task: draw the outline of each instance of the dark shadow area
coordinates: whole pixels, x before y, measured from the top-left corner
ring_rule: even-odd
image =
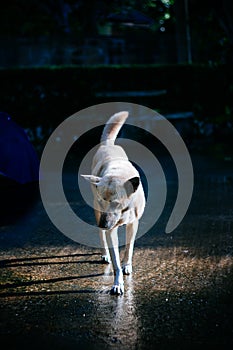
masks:
[[[232,333],[232,325],[230,321],[232,319],[233,309],[231,300],[233,291],[231,283],[230,290],[204,290],[200,292],[192,293],[187,293],[184,291],[179,293],[165,292],[154,295],[150,293],[149,302],[144,296],[136,295],[135,302],[137,306],[136,312],[140,317],[140,340],[143,349],[155,349],[158,347],[161,349],[197,349],[197,347],[203,349],[208,348],[217,349],[221,348],[225,350],[231,348],[233,344]]]
[[[199,172],[200,183],[197,177],[194,185],[194,189],[191,203],[187,213],[179,227],[175,231],[170,234],[164,234],[164,230],[170,213],[169,208],[172,209],[172,204],[169,200],[165,209],[162,215],[152,229],[135,243],[139,248],[152,247],[156,246],[161,247],[187,247],[189,254],[193,257],[205,257],[212,256],[219,257],[228,255],[232,257],[233,251],[232,220],[232,211],[231,198],[233,194],[233,187],[231,183],[225,180],[229,171],[221,169],[223,174],[213,179],[211,175],[206,174],[202,176]],[[177,195],[171,187],[170,194]]]
[[[31,350],[32,348],[36,350],[42,350],[40,349],[49,350],[51,349],[64,350],[68,349],[73,350],[101,350],[99,349],[107,350],[110,348],[102,340],[101,345],[95,342],[95,339],[88,340],[82,338],[81,334],[77,335],[77,337],[70,338],[69,335],[58,335],[60,336],[52,335],[41,335],[40,332],[35,332],[34,334],[30,334],[16,335],[13,340],[12,337],[7,335],[1,338],[4,345],[9,349],[13,350],[17,350],[18,348],[22,348],[26,350]]]
[[[3,176],[0,176],[0,187],[1,199],[0,222],[0,226],[18,223],[16,222],[26,217],[35,206],[40,198],[39,190],[39,186],[38,182],[34,182],[25,184],[20,184],[15,181]]]

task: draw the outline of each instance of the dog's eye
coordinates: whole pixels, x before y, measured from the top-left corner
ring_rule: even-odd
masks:
[[[122,209],[121,213],[122,211],[122,213],[126,212],[129,208],[128,206],[126,208]]]

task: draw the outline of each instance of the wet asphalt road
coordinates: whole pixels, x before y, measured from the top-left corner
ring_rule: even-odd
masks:
[[[168,184],[168,198],[165,210],[155,226],[145,235],[136,241],[133,263],[134,267],[132,276],[125,276],[125,293],[122,297],[110,296],[109,291],[113,279],[111,265],[100,264],[100,253],[98,249],[84,246],[74,242],[59,232],[50,222],[39,201],[27,217],[19,222],[0,227],[0,242],[1,246],[0,267],[1,274],[0,281],[1,342],[5,342],[6,349],[143,349],[172,349],[203,348],[207,346],[220,349],[231,349],[233,345],[233,221],[233,178],[232,163],[217,160],[195,155],[193,159],[195,175],[195,184],[193,198],[187,214],[177,229],[170,234],[165,234],[164,230],[176,193],[176,183],[171,178]]]

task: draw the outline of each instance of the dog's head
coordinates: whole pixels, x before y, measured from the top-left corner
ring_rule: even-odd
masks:
[[[130,205],[132,201],[132,196],[137,190],[140,183],[140,178],[136,176],[129,179],[120,179],[113,176],[108,176],[100,177],[92,175],[81,175],[92,184],[95,198],[95,208],[96,214],[97,224],[100,228],[108,230],[113,228],[121,224],[122,219],[127,211],[130,209]]]

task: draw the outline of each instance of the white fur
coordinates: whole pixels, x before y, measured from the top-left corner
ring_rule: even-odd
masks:
[[[124,291],[124,285],[123,274],[132,274],[132,260],[135,237],[137,232],[139,220],[143,213],[145,205],[145,198],[138,171],[129,161],[125,152],[120,146],[114,145],[114,142],[121,127],[128,116],[128,112],[119,112],[112,116],[108,121],[103,131],[101,139],[101,144],[93,159],[92,170],[92,175],[81,175],[91,183],[94,196],[94,205],[97,224],[100,228],[100,240],[103,251],[101,259],[105,262],[109,262],[111,257],[115,277],[113,285],[111,290],[111,294],[121,295]],[[118,226],[126,225],[126,247],[122,268],[120,260],[118,238]]]

